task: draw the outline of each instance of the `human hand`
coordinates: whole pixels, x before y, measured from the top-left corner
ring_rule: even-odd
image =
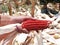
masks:
[[[48,20],[39,20],[35,19],[31,19],[23,22],[22,23],[20,26],[17,26],[18,32],[22,32],[20,31],[25,32],[23,31],[28,32],[29,32],[33,30],[38,31],[38,30],[42,30],[48,28],[49,26],[52,22]]]
[[[11,18],[13,22],[18,23],[23,23],[21,22],[31,19],[35,19],[33,17],[29,16],[15,16]]]
[[[33,18],[29,16],[14,16],[4,15],[0,15],[1,19],[0,22],[0,26],[3,26],[11,24],[20,23],[26,20],[31,19]]]

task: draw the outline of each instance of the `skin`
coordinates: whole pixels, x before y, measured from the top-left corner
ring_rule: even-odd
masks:
[[[1,19],[0,17],[1,20],[0,21],[1,22],[0,25],[1,27],[7,25],[17,23],[21,23],[19,24],[24,23],[22,22],[30,19],[34,19],[32,17],[26,16],[10,16],[4,15],[0,15]],[[9,37],[10,34],[14,32],[15,32],[15,30],[19,30],[21,34],[21,32],[28,33],[26,32],[30,32],[25,29],[22,29],[20,24],[18,27],[18,25],[14,27],[16,27],[14,30],[14,31],[6,34],[0,35],[0,41],[3,39],[7,39],[5,38]]]
[[[14,16],[4,15],[0,15],[0,26],[4,26],[10,24],[21,23],[26,20],[31,19],[32,19],[32,17],[26,16]]]
[[[4,15],[0,15],[0,27],[2,27],[6,25],[18,23],[22,24],[21,23],[24,21],[30,19],[32,19],[32,17],[26,16],[14,16]],[[7,36],[8,38],[8,34],[9,35],[15,31],[9,33],[1,35],[0,36],[0,42],[3,38],[4,40]],[[21,26],[22,25],[16,27],[20,27],[19,28],[19,30],[23,31],[23,32],[27,30],[22,29]],[[16,30],[17,28],[14,29]]]

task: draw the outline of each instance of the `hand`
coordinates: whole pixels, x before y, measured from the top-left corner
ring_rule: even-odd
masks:
[[[13,22],[18,23],[22,23],[24,21],[31,19],[33,19],[33,17],[27,16],[16,16],[18,17],[13,17],[11,18]]]
[[[26,20],[31,19],[32,19],[32,17],[26,16],[14,16],[4,15],[0,15],[1,18],[0,23],[1,21],[0,26],[2,26],[10,24],[20,23]]]
[[[31,20],[31,19],[24,22],[21,22],[23,23],[19,26],[15,26],[17,27],[17,31],[19,32],[23,31],[21,32],[29,32],[33,30],[38,31],[38,30],[42,30],[48,28],[49,26],[52,22],[48,20],[41,20],[33,19]]]
[[[17,25],[16,27],[16,31],[20,33],[23,33],[21,32],[25,33],[29,33],[30,32],[26,29],[23,29],[21,25]]]

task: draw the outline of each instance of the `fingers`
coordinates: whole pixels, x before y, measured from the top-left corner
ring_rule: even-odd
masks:
[[[11,18],[15,23],[21,23],[26,20],[33,19],[33,17],[29,16],[16,16],[15,18],[15,16]]]
[[[30,19],[33,19],[33,17],[29,16],[24,16],[21,18],[22,22]]]
[[[22,33],[27,33],[29,32],[25,29],[22,29],[21,24],[20,26],[16,26],[17,29],[16,30],[17,32]]]
[[[22,29],[23,33],[28,33],[30,32],[25,29]]]
[[[30,16],[26,16],[26,18],[25,16],[22,22],[28,20],[32,20],[37,19]]]
[[[26,18],[24,19],[23,19],[22,23],[24,21],[34,19],[32,18]]]

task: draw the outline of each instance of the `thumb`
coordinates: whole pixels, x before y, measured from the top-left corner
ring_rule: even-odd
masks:
[[[17,32],[22,33],[28,33],[28,30],[27,29],[23,29],[21,25],[19,27],[17,24],[16,28]]]

